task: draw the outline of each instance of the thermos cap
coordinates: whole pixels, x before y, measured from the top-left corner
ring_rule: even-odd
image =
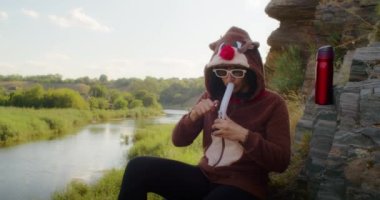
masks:
[[[318,49],[317,58],[318,59],[333,59],[334,57],[334,51],[332,46],[328,45],[324,46],[323,46]]]

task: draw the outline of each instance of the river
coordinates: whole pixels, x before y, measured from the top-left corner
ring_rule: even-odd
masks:
[[[57,140],[41,141],[10,147],[0,149],[0,199],[5,200],[19,200],[23,199],[34,200],[44,200],[50,199],[52,192],[63,189],[71,180],[78,179],[87,182],[91,182],[98,179],[106,169],[121,168],[125,166],[128,149],[133,145],[131,141],[133,137],[125,137],[128,136],[133,136],[137,121],[128,118],[127,120],[115,121],[99,124],[93,124],[85,126],[76,133]],[[165,110],[166,115],[160,117],[145,119],[143,123],[176,123],[185,112],[180,110]],[[124,138],[129,138],[127,143]]]

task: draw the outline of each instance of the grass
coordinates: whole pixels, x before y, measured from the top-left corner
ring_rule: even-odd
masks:
[[[180,161],[191,164],[197,164],[203,154],[202,141],[200,136],[190,146],[184,147],[176,147],[172,144],[171,139],[171,133],[174,125],[170,124],[164,125],[160,125],[150,125],[144,128],[137,130],[133,147],[128,151],[128,157],[131,159],[137,156],[143,155],[147,155],[160,157],[167,158]],[[163,198],[158,195],[149,192],[148,197],[149,200],[162,200]]]
[[[286,94],[292,91],[298,91],[301,87],[303,83],[304,79],[304,73],[302,57],[300,48],[296,46],[289,46],[275,61],[276,68],[270,83],[270,88],[273,88],[281,93]]]
[[[304,191],[298,189],[297,179],[298,175],[303,167],[309,150],[309,143],[311,138],[311,134],[305,134],[299,146],[295,147],[296,151],[293,153],[290,164],[285,172],[281,173],[270,173],[270,190],[271,190],[269,199],[274,200],[291,200],[306,199],[305,194],[303,194]]]
[[[78,128],[91,121],[92,115],[90,111],[70,109],[40,109],[38,110],[27,108],[0,107],[0,146],[8,146],[27,142],[40,139],[49,139],[58,137],[68,133]]]
[[[115,119],[119,119],[129,117],[141,117],[161,114],[161,111],[156,109],[143,108],[139,108],[128,110],[89,110],[67,109],[39,109],[27,108],[5,107],[0,107],[0,147],[9,146],[28,142],[36,140],[48,139],[52,139],[66,135],[87,124]]]
[[[300,171],[304,165],[305,160],[309,150],[309,143],[311,138],[311,134],[305,134],[301,141],[299,146],[295,146],[294,151],[292,155],[290,163],[286,171],[282,173],[270,173],[270,190],[271,190],[269,199],[274,200],[287,200],[301,198],[302,200],[302,191],[297,191],[297,178]],[[296,128],[297,123],[302,116],[303,115],[304,105],[303,97],[295,92],[292,92],[284,96],[289,111],[290,129],[292,144],[294,144],[294,140]]]
[[[288,108],[290,125],[290,130],[292,141],[291,141],[293,144],[293,139],[295,136],[296,126],[301,117],[302,117],[304,109],[304,98],[302,95],[295,92],[291,92],[288,94],[283,96],[283,97],[285,100]]]
[[[146,125],[137,129],[134,140],[134,145],[129,151],[128,157],[131,158],[141,155],[148,155],[168,158],[177,160],[192,164],[196,164],[199,160],[202,154],[201,137],[195,140],[193,144],[185,148],[178,148],[171,144],[171,133],[174,126],[173,124],[162,124],[160,125]],[[88,184],[81,182],[73,181],[68,185],[64,191],[57,191],[52,196],[53,200],[98,200],[116,199],[119,191],[124,170],[122,169],[113,169],[106,172],[100,180],[92,184]],[[159,196],[151,193],[147,196],[149,200],[156,200],[163,199]]]
[[[203,150],[201,142],[201,137],[197,138],[192,145],[185,147],[176,147],[172,144],[171,139],[171,133],[174,126],[173,124],[162,124],[160,125],[148,125],[147,127],[138,129],[135,136],[134,143],[133,147],[129,150],[128,154],[128,158],[131,159],[137,156],[143,155],[147,155],[160,157],[172,159],[181,161],[187,163],[192,164],[196,164],[202,156]]]
[[[59,191],[54,193],[51,198],[55,200],[75,200],[79,199],[84,200],[113,200],[117,199],[117,196],[119,192],[123,174],[125,172],[122,170],[117,170],[113,169],[106,172],[105,173],[102,179],[101,179],[94,184],[90,185],[79,181],[73,181],[68,185],[64,191]]]
[[[187,147],[179,148],[174,146],[171,142],[171,134],[174,124],[148,125],[143,124],[142,127],[138,127],[134,137],[134,144],[127,154],[130,159],[137,156],[146,155],[162,157],[177,160],[191,164],[196,164],[199,160],[203,153],[201,142],[202,138],[198,137],[193,144]],[[68,185],[65,191],[58,191],[53,194],[52,199],[56,200],[105,199],[117,199],[124,169],[114,170],[106,173],[98,182],[92,184],[88,184],[80,182],[73,182]],[[304,159],[307,154],[310,137],[305,137],[300,146],[296,148],[299,153],[294,154],[289,167],[284,173],[278,174],[271,173],[270,178],[270,183],[271,189],[274,193],[270,199],[288,199],[294,190],[296,178],[299,171],[303,165]],[[294,137],[294,132],[296,124],[303,113],[303,105],[302,97],[294,93],[285,96],[290,114],[290,119],[292,138]],[[152,193],[148,193],[148,200],[162,200],[162,197]]]

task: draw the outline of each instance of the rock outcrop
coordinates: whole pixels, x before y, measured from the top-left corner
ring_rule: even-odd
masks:
[[[349,81],[341,86],[337,84],[334,88],[334,105],[315,105],[313,95],[310,96],[305,108],[304,115],[297,125],[295,142],[300,143],[303,137],[307,134],[311,135],[310,148],[306,163],[298,178],[302,186],[306,186],[308,198],[320,200],[328,199],[335,200],[352,200],[356,199],[367,200],[371,200],[380,199],[380,86],[380,79],[374,75],[364,68],[360,74],[360,80],[353,73],[357,74],[357,70],[353,70],[356,63],[361,63],[366,66],[369,63],[376,63],[380,62],[380,44],[374,44],[369,47],[358,48],[354,51]],[[364,57],[363,52],[371,52],[367,54]],[[356,77],[354,80],[350,77]],[[364,71],[367,71],[366,76]]]
[[[314,86],[315,68],[315,53],[319,46],[330,45],[336,47],[336,59],[342,59],[346,52],[359,47],[363,47],[370,43],[369,34],[374,32],[374,29],[380,29],[380,24],[376,28],[376,23],[380,22],[380,16],[376,14],[376,7],[379,2],[378,0],[349,0],[345,1],[329,0],[272,0],[267,6],[265,11],[271,17],[280,21],[280,25],[278,29],[272,32],[267,41],[271,48],[266,60],[266,70],[269,82],[276,69],[275,59],[290,46],[298,46],[302,51],[305,67],[305,79],[303,89],[304,94],[309,94]],[[379,30],[376,35],[380,35]]]
[[[322,1],[308,0],[271,0],[266,9],[268,15],[280,21],[280,27],[267,39],[271,49],[266,61],[266,71],[273,74],[276,69],[274,61],[288,46],[295,45],[303,48],[305,78],[303,92],[308,97],[303,116],[298,122],[295,137],[295,143],[301,143],[306,135],[310,138],[310,148],[304,167],[298,176],[299,190],[305,190],[306,197],[300,197],[296,199],[326,200],[369,200],[380,199],[380,41],[379,37],[380,17],[375,10],[379,0],[352,0],[348,1],[326,0]],[[336,66],[334,76],[334,103],[330,105],[318,105],[314,103],[315,55],[315,50],[322,45],[331,45],[335,47],[339,67]],[[311,47],[315,47],[313,52]]]

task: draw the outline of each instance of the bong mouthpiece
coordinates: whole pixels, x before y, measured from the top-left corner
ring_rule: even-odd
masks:
[[[218,112],[218,118],[222,119],[226,119],[226,114],[228,105],[234,88],[234,84],[232,83],[228,83],[226,87],[226,89],[223,97],[222,100],[219,111]]]

